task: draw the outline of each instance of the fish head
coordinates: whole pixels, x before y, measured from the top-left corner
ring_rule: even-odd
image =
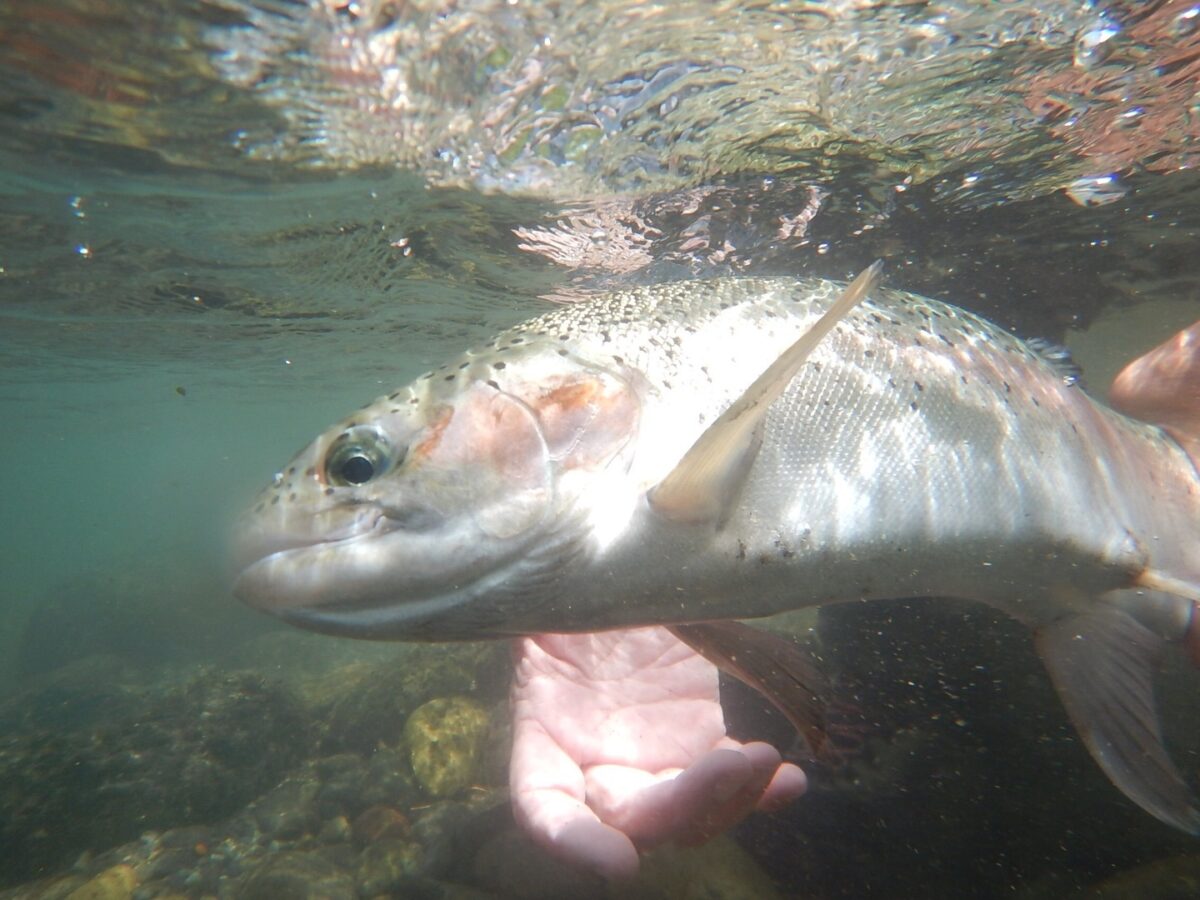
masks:
[[[519,603],[522,590],[556,564],[555,551],[578,552],[581,498],[621,466],[639,421],[639,390],[626,373],[589,364],[556,346],[524,342],[524,346],[494,345],[482,353],[472,353],[367,406],[322,433],[281,471],[238,525],[235,541],[242,568],[233,590],[249,604],[310,630],[368,638],[444,639],[504,634],[505,604]]]

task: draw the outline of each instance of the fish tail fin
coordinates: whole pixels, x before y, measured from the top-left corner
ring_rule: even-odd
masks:
[[[1193,834],[1200,834],[1200,810],[1189,787],[1175,767],[1165,749],[1153,695],[1153,680],[1167,640],[1120,605],[1106,603],[1087,613],[1071,616],[1039,628],[1036,637],[1037,647],[1070,718],[1090,752],[1110,780],[1132,800],[1161,821]],[[1178,598],[1189,620],[1177,635],[1194,661],[1200,661],[1200,615],[1194,602]]]
[[[1109,392],[1109,401],[1113,408],[1131,417],[1162,426],[1177,440],[1195,462],[1200,466],[1200,320],[1127,365],[1115,378]]]

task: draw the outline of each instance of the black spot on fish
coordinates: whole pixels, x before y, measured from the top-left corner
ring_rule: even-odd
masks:
[[[502,361],[497,362],[493,363],[493,368],[497,370],[502,370],[506,368],[506,363]]]
[[[888,386],[894,390],[897,386],[893,378],[889,376],[887,380]]]
[[[314,477],[316,473],[315,467],[309,467],[304,473],[306,477]]]
[[[913,401],[911,402],[910,403],[910,407],[913,412],[917,411],[919,407],[918,406],[917,402]]]
[[[286,474],[289,476],[294,476],[296,469],[293,465],[292,467],[289,467]]]
[[[463,370],[467,368],[471,364],[468,362],[462,362],[458,367],[459,370]]]
[[[569,335],[565,334],[561,334],[557,337],[559,341],[565,341],[569,340]]]
[[[402,391],[398,390],[387,396],[391,400],[397,400],[402,395]]]
[[[612,359],[619,365],[624,365],[625,361],[621,356],[617,355],[613,355]]]
[[[518,345],[523,343],[524,339],[520,337],[516,337],[511,340],[510,345]]]
[[[569,352],[565,349],[561,349],[561,348],[556,352],[561,356],[567,356]]]
[[[1003,382],[1003,386],[1006,394],[1011,393],[1011,387],[1007,382]]]
[[[883,318],[877,313],[873,312],[869,314],[873,322],[877,324],[881,324],[883,322]]]
[[[444,376],[444,381],[448,382],[452,382],[456,380],[456,375],[452,374]]]
[[[489,386],[498,391],[500,390],[500,387],[496,381],[492,380],[489,380],[485,383]]]
[[[434,374],[432,371],[426,373],[422,376],[422,380],[431,380]]]
[[[327,496],[334,494],[334,488],[330,487],[326,487],[323,493]]]
[[[923,385],[918,381],[914,381],[914,387],[918,392],[922,392],[924,389]]]
[[[420,401],[419,400],[418,398],[414,397],[408,401],[410,406],[411,405],[418,405]]]
[[[864,357],[869,358],[873,358],[875,355],[875,350],[868,349],[863,352]]]
[[[953,342],[944,335],[938,333],[937,337],[947,346],[950,347],[954,346]]]

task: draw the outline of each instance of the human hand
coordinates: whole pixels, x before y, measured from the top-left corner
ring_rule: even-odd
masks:
[[[685,845],[701,844],[756,811],[777,809],[799,797],[807,787],[804,773],[764,742],[742,744],[726,736],[716,668],[662,626],[576,635],[551,634],[521,638],[514,642],[516,669],[511,698],[514,728],[510,781],[515,815],[520,825],[539,843],[564,862],[612,880],[632,877],[638,871],[638,851],[672,840]]]

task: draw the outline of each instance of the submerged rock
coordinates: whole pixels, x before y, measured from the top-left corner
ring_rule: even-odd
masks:
[[[91,727],[68,731],[38,728],[0,738],[0,856],[0,886],[33,878],[69,864],[85,850],[102,850],[132,839],[146,830],[221,820],[272,785],[299,761],[307,749],[295,736],[307,732],[306,718],[291,693],[258,675],[206,673],[148,699],[138,710]]]
[[[406,897],[405,889],[415,879],[419,879],[426,871],[425,851],[419,843],[401,838],[388,838],[368,846],[360,855],[356,875],[356,881],[360,896],[369,897],[384,894],[399,894]]]
[[[320,826],[315,802],[320,786],[315,782],[298,779],[288,779],[254,804],[253,813],[256,821],[263,834],[269,838],[279,840],[293,839],[312,832]]]
[[[421,705],[435,698],[471,694],[484,702],[499,701],[505,697],[509,680],[510,664],[507,647],[501,642],[439,646],[403,645],[386,661],[345,665],[333,671],[316,686],[310,686],[309,699],[317,711],[317,719],[323,724],[320,745],[323,752],[332,753],[347,751],[369,754],[381,745],[394,745],[402,741],[404,721]]]
[[[286,851],[268,857],[244,878],[235,895],[240,900],[356,900],[357,896],[352,878],[319,852]]]
[[[68,894],[66,900],[130,900],[137,885],[137,876],[130,866],[122,864],[112,867],[102,872]]]
[[[488,732],[488,714],[478,703],[463,697],[433,699],[419,708],[408,718],[404,728],[404,736],[409,752],[412,768],[418,782],[429,795],[436,797],[449,797],[465,789],[476,779],[482,751]]]

